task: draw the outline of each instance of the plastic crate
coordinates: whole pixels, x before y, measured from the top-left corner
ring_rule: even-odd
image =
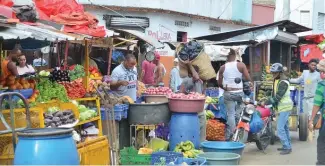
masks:
[[[110,156],[109,151],[109,144],[107,138],[104,136],[102,136],[95,139],[78,144],[77,145],[78,152],[80,156],[80,165],[110,165],[110,158],[107,156]]]
[[[219,90],[217,89],[206,89],[206,93],[205,91],[206,96],[215,97],[219,97]]]
[[[127,116],[127,110],[125,110],[125,106],[123,105],[116,105],[118,106],[114,106],[114,119],[118,121],[122,120],[124,117],[126,120]],[[108,112],[112,110],[108,110],[107,114],[106,112],[105,114],[106,110],[106,109],[102,107],[101,110],[101,118],[102,120],[106,120],[108,119],[112,120],[111,115],[111,114],[112,113]]]
[[[183,157],[183,155],[184,154],[175,152],[167,151],[159,151],[161,152],[156,152],[152,154],[151,163],[151,165],[164,165],[168,164],[172,162],[176,162],[178,157],[179,158]]]
[[[120,161],[121,165],[150,165],[151,159],[152,159],[151,155],[144,155],[138,154],[138,151],[133,147],[126,147],[120,151],[120,157],[121,155]]]

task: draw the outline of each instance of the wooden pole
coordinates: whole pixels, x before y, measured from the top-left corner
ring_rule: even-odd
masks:
[[[114,47],[113,44],[113,38],[110,38],[109,41],[109,45],[111,45],[107,48],[109,48],[108,55],[108,62],[107,75],[110,75],[111,66],[112,58],[112,52]]]
[[[85,39],[84,41],[85,43],[85,59],[84,59],[85,61],[84,66],[85,72],[85,76],[83,82],[85,88],[88,93],[89,89],[89,77],[90,73],[89,72],[89,53],[88,40]]]

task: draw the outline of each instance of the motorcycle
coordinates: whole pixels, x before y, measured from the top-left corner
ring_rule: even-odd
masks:
[[[274,121],[274,116],[273,111],[269,108],[270,106],[266,108],[262,106],[257,106],[258,104],[259,103],[254,101],[252,104],[249,99],[245,98],[243,102],[245,105],[240,107],[239,113],[239,117],[237,121],[237,125],[236,129],[232,138],[232,141],[245,143],[248,142],[255,142],[259,150],[265,150],[269,144],[274,144],[275,139],[275,135],[272,126],[272,121]],[[252,119],[254,112],[260,112],[264,125],[262,129],[260,131],[256,132],[251,132],[250,129],[250,123]],[[249,85],[245,85],[245,81],[244,84],[244,91],[245,95],[249,95],[250,94]],[[238,81],[235,80],[236,83],[239,84]]]

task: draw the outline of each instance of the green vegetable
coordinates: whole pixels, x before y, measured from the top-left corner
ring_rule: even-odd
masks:
[[[59,99],[60,101],[67,102],[69,101],[66,90],[63,85],[59,84],[55,82],[51,82],[50,80],[46,79],[40,79],[39,83],[38,83],[36,88],[39,90],[40,94],[37,98],[36,101],[39,102],[45,102],[49,101],[53,99]]]
[[[52,114],[52,113],[56,112],[60,110],[58,107],[52,107],[48,108],[47,112]]]
[[[84,67],[80,65],[76,65],[73,70],[69,71],[69,76],[71,80],[72,81],[77,80],[75,79],[81,78],[85,76],[85,71]]]

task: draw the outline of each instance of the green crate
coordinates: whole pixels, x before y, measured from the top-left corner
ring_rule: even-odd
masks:
[[[124,147],[120,152],[120,157],[121,155],[120,161],[121,165],[150,165],[151,161],[151,155],[146,155],[138,154],[138,151],[133,147]]]

